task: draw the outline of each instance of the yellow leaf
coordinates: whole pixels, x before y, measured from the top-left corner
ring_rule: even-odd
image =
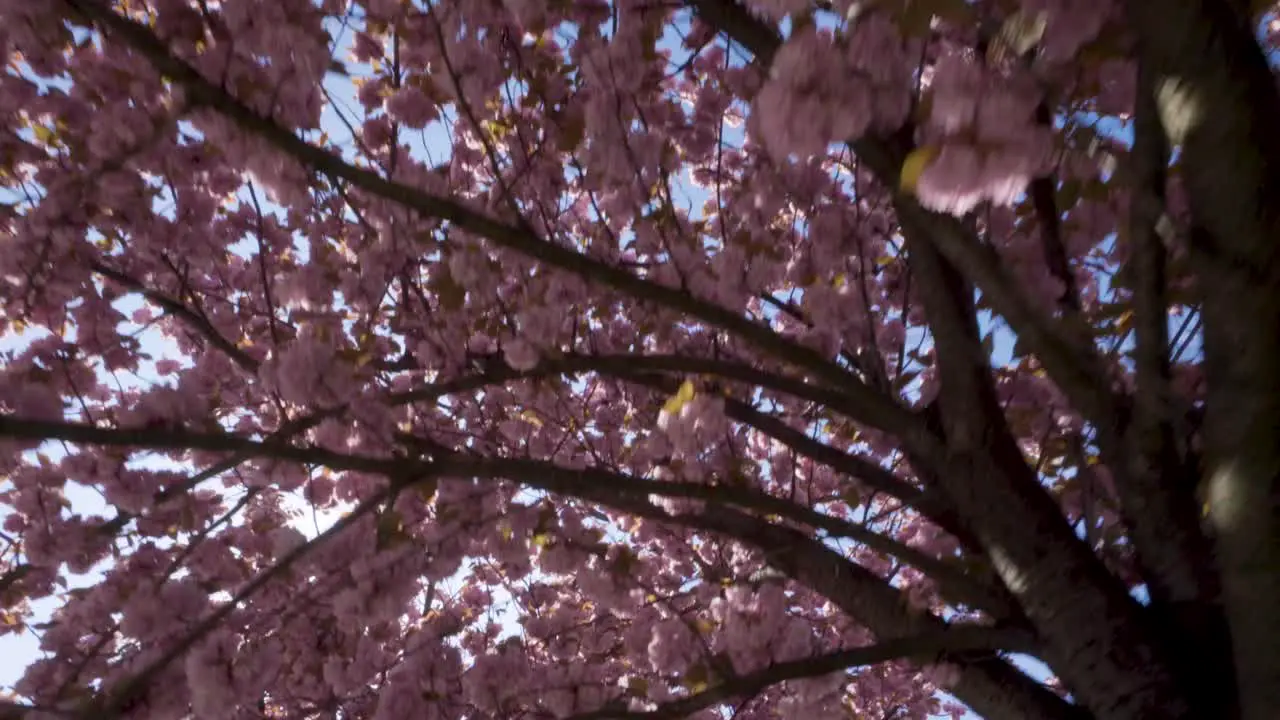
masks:
[[[663,412],[672,415],[678,414],[683,407],[695,397],[695,390],[691,381],[685,381],[678,390],[665,404],[663,408]]]
[[[543,421],[531,410],[526,410],[520,413],[519,417],[530,424],[540,428],[544,425]]]
[[[1117,318],[1116,325],[1117,332],[1123,334],[1127,332],[1132,324],[1134,314],[1132,310],[1126,310]]]
[[[42,125],[34,125],[33,130],[35,137],[41,144],[48,145],[52,145],[56,146],[58,142],[57,134],[55,129]]]
[[[938,154],[938,149],[933,146],[925,145],[917,148],[910,152],[903,163],[900,179],[900,186],[903,191],[913,193],[923,172]]]

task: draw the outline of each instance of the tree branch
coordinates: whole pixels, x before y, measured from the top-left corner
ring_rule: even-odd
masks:
[[[945,260],[975,286],[1039,358],[1056,384],[1070,397],[1075,408],[1100,426],[1118,432],[1127,411],[1124,400],[1113,395],[1106,380],[1109,375],[1092,344],[1079,339],[1088,336],[1076,329],[1073,338],[1062,325],[1035,310],[1034,306],[1018,288],[1017,282],[990,248],[984,248],[978,238],[957,219],[926,210],[910,196],[898,193],[893,200],[903,229],[936,247]],[[699,16],[753,53],[762,63],[768,64],[782,41],[776,32],[734,0],[689,0]],[[852,150],[887,187],[897,187],[902,160],[909,148],[904,145],[904,132],[891,137],[870,135],[848,141]]]
[[[477,476],[510,479],[530,487],[574,496],[645,517],[653,517],[728,535],[768,553],[778,567],[825,596],[884,637],[912,633],[940,625],[941,621],[909,609],[898,591],[803,532],[778,526],[727,507],[714,507],[696,516],[671,516],[643,499],[651,494],[714,499],[721,490],[688,483],[650,482],[601,471],[557,468],[546,463],[509,459],[480,459],[451,455],[425,463],[408,460],[365,458],[316,449],[297,448],[278,441],[256,441],[230,436],[161,429],[131,430],[104,429],[78,424],[20,420],[0,415],[0,436],[40,439],[59,436],[72,442],[121,446],[184,447],[241,452],[399,477]],[[1071,708],[1002,662],[987,660],[968,660],[957,693],[992,718],[1035,716],[1072,718]],[[97,706],[86,711],[96,717],[112,717],[141,686],[133,682],[111,696],[104,709]],[[759,501],[744,494],[727,500]],[[184,643],[183,649],[190,647],[197,638]],[[203,624],[198,629],[205,633],[210,626]]]
[[[672,392],[679,384],[654,373],[713,376],[779,392],[827,407],[868,426],[923,439],[918,444],[929,457],[936,457],[942,451],[924,419],[895,403],[865,407],[832,395],[830,391],[795,379],[761,370],[740,362],[678,355],[618,355],[572,355],[544,359],[532,370],[518,371],[504,365],[494,365],[483,374],[446,381],[389,396],[389,404],[397,405],[435,399],[443,395],[472,390],[505,381],[590,372]],[[948,518],[944,499],[910,485],[880,466],[817,441],[777,419],[731,397],[724,397],[726,416],[753,427],[787,445],[799,453],[858,479],[869,487],[893,496],[933,519],[950,532],[961,534],[959,518]]]
[[[590,491],[593,497],[601,497],[590,488],[608,488],[610,492],[642,498],[652,495],[699,500],[717,505],[734,506],[826,531],[832,537],[845,537],[861,543],[869,548],[895,557],[919,569],[934,580],[944,592],[997,617],[1012,615],[1014,611],[1003,596],[969,577],[959,569],[914,548],[857,525],[755,489],[697,482],[646,480],[596,468],[572,469],[542,461],[513,458],[484,458],[457,453],[431,463],[440,474],[493,479],[506,478],[543,490],[579,497]]]
[[[544,360],[531,371],[539,375],[591,372],[628,378],[641,373],[664,372],[692,375],[712,376],[743,383],[750,386],[770,390],[822,405],[864,425],[898,436],[927,452],[936,452],[939,447],[920,418],[882,393],[871,391],[864,397],[857,398],[838,394],[832,389],[784,375],[763,370],[742,362],[683,355],[618,354],[612,355],[579,355],[575,354]],[[492,376],[510,379],[531,376],[514,370],[495,370]],[[411,392],[400,396],[403,401],[412,402],[415,398]]]
[[[333,469],[383,474],[394,469],[399,461],[344,454],[318,448],[299,447],[275,438],[256,440],[231,434],[197,432],[176,428],[154,427],[126,428],[105,428],[89,424],[29,419],[0,413],[0,437],[28,440],[58,440],[79,444],[113,447],[129,447],[159,450],[224,452],[241,454],[247,457],[263,457],[309,464],[323,465]]]
[[[990,610],[996,602],[983,588],[952,567],[916,549],[856,525],[757,490],[719,485],[672,481],[650,481],[593,468],[571,469],[540,461],[511,458],[486,458],[456,452],[424,462],[398,458],[384,459],[333,452],[320,448],[297,447],[279,439],[255,440],[229,434],[215,434],[163,428],[131,429],[109,429],[76,423],[25,420],[8,416],[0,416],[0,437],[31,439],[52,439],[103,446],[142,447],[152,449],[196,449],[239,453],[237,459],[254,456],[391,476],[432,473],[450,476],[516,480],[538,489],[580,497],[583,489],[595,485],[638,496],[656,495],[738,505],[765,514],[771,514],[861,542],[874,550],[895,556],[922,570],[980,608]],[[197,477],[213,476],[208,470]]]
[[[1122,402],[1111,393],[1107,369],[1089,341],[1088,328],[1064,325],[1038,311],[992,249],[984,247],[976,236],[957,219],[927,211],[911,196],[896,192],[894,202],[900,222],[937,247],[946,260],[979,289],[995,311],[1005,319],[1081,413],[1102,427],[1114,425],[1124,409]],[[699,16],[747,49],[767,67],[781,42],[777,33],[734,0],[689,0]],[[857,157],[871,169],[885,187],[897,188],[901,167],[908,150],[909,131],[892,136],[869,135],[847,141]]]
[[[708,690],[680,699],[661,704],[653,710],[634,712],[604,710],[572,716],[567,720],[675,720],[709,707],[756,695],[770,687],[785,681],[815,678],[849,669],[902,659],[928,661],[941,656],[969,652],[1024,652],[1035,645],[1024,631],[975,626],[954,625],[945,630],[908,637],[891,639],[869,646],[843,650],[800,660],[776,663],[757,671],[727,679]]]
[[[90,264],[93,271],[129,289],[139,293],[188,325],[214,347],[221,351],[246,372],[255,373],[260,363],[222,335],[206,318],[202,317],[182,303],[160,292],[149,287],[135,278],[97,261]]]
[[[699,299],[682,290],[666,287],[540,238],[525,226],[508,225],[450,199],[437,197],[416,188],[384,178],[376,172],[354,166],[333,153],[302,140],[287,129],[254,112],[223,89],[210,83],[186,62],[175,56],[148,27],[117,14],[97,0],[62,0],[72,9],[146,58],[158,72],[184,87],[190,99],[197,105],[210,108],[313,171],[344,180],[373,195],[453,225],[502,247],[637,299],[682,312],[727,331],[780,360],[808,372],[838,389],[852,401],[884,405],[893,401],[865,384],[850,372],[811,349],[786,340],[767,327],[725,308]]]
[[[1062,239],[1061,212],[1057,203],[1057,185],[1056,172],[1032,179],[1029,188],[1029,194],[1039,223],[1044,256],[1048,270],[1063,286],[1063,292],[1059,300],[1059,306],[1064,314],[1079,313],[1080,305],[1075,279],[1070,266],[1069,257]],[[1035,113],[1036,124],[1052,129],[1052,115],[1047,101],[1042,101],[1037,107]]]
[[[1129,525],[1152,600],[1152,609],[1168,628],[1178,672],[1202,715],[1235,717],[1235,712],[1224,712],[1223,699],[1235,695],[1235,679],[1230,662],[1204,663],[1206,657],[1230,657],[1229,634],[1218,600],[1219,587],[1208,540],[1200,528],[1200,518],[1192,487],[1195,468],[1178,453],[1173,422],[1175,407],[1171,385],[1165,238],[1160,230],[1165,214],[1166,167],[1169,151],[1158,114],[1155,75],[1147,62],[1139,62],[1133,142],[1129,172],[1133,184],[1129,212],[1130,257],[1136,337],[1134,420],[1131,435],[1132,482],[1120,487]]]
[[[904,482],[880,466],[825,444],[734,398],[725,398],[725,413],[729,417],[752,427],[782,443],[800,455],[827,465],[858,480],[873,489],[895,497],[955,537],[973,552],[981,552],[980,545],[964,521],[944,495],[937,491],[922,491]],[[972,588],[954,599],[985,608],[996,618],[1011,618],[1021,613],[1016,602],[995,576],[984,573],[978,576],[965,575]],[[669,392],[674,391],[674,383],[657,377],[638,374],[634,381]],[[948,583],[941,575],[939,579],[944,595],[954,593],[964,585]]]
[[[939,410],[947,445],[955,453],[952,467],[939,477],[941,486],[967,520],[996,564],[996,570],[1047,643],[1046,655],[1078,696],[1092,708],[1106,708],[1118,699],[1097,694],[1118,686],[1126,689],[1124,699],[1140,712],[1150,712],[1173,698],[1172,677],[1158,673],[1159,665],[1138,674],[1113,659],[1122,653],[1139,652],[1154,656],[1154,639],[1140,631],[1139,608],[1129,600],[1126,589],[1106,568],[1089,547],[1079,541],[1025,459],[1010,428],[997,397],[986,353],[981,345],[972,288],[911,223],[903,223],[906,244],[933,334],[939,374]]]
[[[1275,612],[1275,598],[1280,597],[1280,450],[1275,437],[1280,413],[1280,244],[1280,107],[1274,72],[1255,36],[1255,25],[1239,11],[1239,4],[1208,0],[1130,0],[1126,2],[1141,57],[1155,77],[1156,100],[1166,135],[1183,150],[1181,162],[1192,217],[1191,242],[1204,322],[1204,364],[1207,392],[1203,439],[1209,511],[1240,692],[1240,716],[1247,719],[1271,717],[1280,703],[1280,613]]]
[[[1065,527],[1054,506],[1037,484],[1018,478],[1027,470],[1019,454],[1004,448],[994,465],[984,463],[984,444],[992,431],[997,438],[1007,436],[991,426],[968,428],[948,422],[947,441],[953,443],[957,431],[972,434],[964,443],[979,456],[960,461],[941,478],[961,512],[974,520],[987,548],[1000,553],[1001,573],[1012,586],[1033,593],[1022,597],[1024,607],[1050,641],[1051,657],[1060,662],[1074,690],[1097,707],[1120,718],[1176,705],[1172,680],[1153,663],[1150,673],[1133,673],[1104,657],[1123,645],[1154,658],[1152,638],[1137,630],[1123,639],[1116,636],[1117,627],[1138,628],[1137,611],[1119,585]],[[1070,313],[1057,323],[1034,308],[992,249],[984,246],[959,220],[927,211],[910,195],[895,191],[895,206],[904,232],[913,242],[913,269],[919,270],[921,258],[936,265],[943,259],[979,288],[996,312],[1003,316],[1081,413],[1098,426],[1100,438],[1121,481],[1126,467],[1122,441],[1128,402],[1111,391],[1108,370],[1089,339],[1088,329]],[[702,16],[724,28],[766,64],[781,40],[733,0],[691,0]],[[849,143],[886,186],[895,187],[910,136],[904,131],[892,138],[862,137]],[[955,414],[975,397],[972,343],[956,338],[949,353],[955,371],[942,381],[945,406],[948,394]],[[961,326],[943,322],[955,306],[942,297],[935,283],[925,291],[936,296],[931,304],[931,319],[941,360],[947,335]],[[1119,687],[1114,678],[1122,676],[1129,685],[1113,694],[1089,697],[1106,683]],[[1015,518],[1027,519],[1047,536],[1012,524]],[[1065,597],[1074,597],[1072,620],[1060,612]],[[1005,482],[988,484],[986,474],[1005,475]],[[1088,583],[1062,583],[1063,578],[1078,575]],[[1046,565],[1058,569],[1056,577],[1044,573]],[[930,258],[935,247],[943,258]]]
[[[822,543],[796,530],[774,525],[729,508],[709,508],[703,512],[672,516],[658,509],[629,501],[629,506],[618,508],[637,515],[720,533],[765,553],[771,565],[803,585],[820,594],[881,637],[901,637],[945,629],[946,623],[928,613],[909,608],[899,591]],[[1067,703],[1002,660],[981,654],[976,657],[962,653],[942,658],[959,666],[959,678],[951,690],[964,702],[990,720],[1022,720],[1029,717],[1057,720],[1084,720],[1083,710]]]
[[[197,433],[171,428],[108,428],[70,423],[47,423],[0,415],[0,436],[32,440],[58,440],[96,445],[177,450],[227,451],[237,454],[189,478],[187,482],[156,493],[153,502],[159,504],[183,495],[197,485],[255,457],[323,464],[339,469],[362,469],[378,472],[388,469],[384,465],[370,464],[368,458],[360,459],[361,467],[336,467],[352,459],[348,456],[316,454],[316,450],[295,446],[286,441],[319,425],[323,420],[340,416],[344,410],[340,406],[298,418],[276,430],[264,444],[242,436]],[[484,371],[388,395],[385,401],[391,406],[433,401],[448,395],[473,391],[506,382],[585,372],[596,372],[636,381],[639,370],[711,375],[760,384],[785,393],[799,393],[809,400],[821,401],[830,397],[827,392],[801,382],[766,373],[742,364],[680,356],[575,356],[545,360],[531,370],[518,371],[503,364],[492,364]],[[813,446],[827,449],[820,461],[837,460],[840,471],[856,473],[868,485],[910,504],[920,499],[918,510],[926,512],[931,509],[921,492],[873,464],[810,440]],[[0,577],[0,598],[33,569],[29,564],[18,564]],[[115,535],[135,517],[123,512],[97,528],[100,535]],[[785,428],[780,422],[758,413],[757,422],[770,421]]]
[[[1199,520],[1193,504],[1170,499],[1160,502],[1162,496],[1185,495],[1178,491],[1188,483],[1174,483],[1173,477],[1181,468],[1174,437],[1169,343],[1165,240],[1159,228],[1165,212],[1165,190],[1168,149],[1159,119],[1156,98],[1156,79],[1148,63],[1140,63],[1134,138],[1130,168],[1133,185],[1129,212],[1130,258],[1136,335],[1134,427],[1132,433],[1135,446],[1133,476],[1144,481],[1140,486],[1144,499],[1169,515],[1182,518],[1183,535],[1195,535]],[[1196,576],[1198,553],[1190,550],[1186,539],[1175,537],[1139,539],[1149,576],[1153,598],[1177,601],[1194,600],[1213,585]],[[1145,529],[1140,516],[1134,531],[1141,532]],[[1176,512],[1177,505],[1184,505],[1181,512]]]
[[[47,715],[56,717],[73,715],[74,711],[4,700],[0,702],[0,720],[21,720],[29,715],[38,716],[43,716]]]
[[[85,702],[77,714],[81,720],[115,720],[128,711],[129,707],[139,699],[158,675],[213,631],[243,603],[273,580],[279,577],[296,562],[333,538],[377,507],[397,485],[391,484],[363,501],[318,536],[290,551],[269,568],[261,572],[245,585],[229,600],[193,627],[163,653],[132,675],[114,685],[104,694]]]
[[[908,607],[901,593],[877,576],[803,532],[773,524],[729,507],[711,507],[695,513],[671,514],[641,497],[620,495],[593,482],[578,493],[581,498],[640,517],[721,534],[763,552],[773,567],[819,594],[882,637],[899,637],[946,629],[946,623],[931,614]],[[1086,720],[1084,709],[1067,703],[1002,660],[987,653],[960,653],[941,658],[959,665],[959,678],[952,692],[989,720],[1023,720],[1030,717],[1052,720]]]

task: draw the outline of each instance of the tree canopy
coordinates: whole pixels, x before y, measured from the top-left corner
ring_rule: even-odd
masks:
[[[1271,2],[1209,0],[0,0],[0,224],[0,544],[0,635],[37,637],[39,650],[0,712],[36,718],[543,719],[918,718],[971,711],[990,720],[1268,719],[1280,705],[1280,91],[1268,60],[1280,30]]]

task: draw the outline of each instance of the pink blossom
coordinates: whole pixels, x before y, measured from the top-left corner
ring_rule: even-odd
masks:
[[[847,649],[1001,619],[969,605],[968,584],[1004,586],[1074,704],[1051,708],[1053,693],[1004,695],[1023,681],[998,652],[901,659],[776,682],[689,715],[696,720],[798,718],[959,716],[940,688],[995,716],[1103,711],[1159,715],[1130,689],[1167,674],[1157,664],[1167,649],[1144,643],[1109,597],[1146,579],[1126,500],[1132,447],[1092,445],[1123,430],[1096,400],[1101,388],[1124,406],[1136,385],[1129,342],[1133,240],[1124,230],[1135,195],[1122,171],[1143,38],[1114,0],[1021,0],[1012,4],[751,0],[736,3],[338,0],[103,3],[93,25],[58,3],[0,0],[0,45],[13,68],[0,76],[0,576],[0,635],[33,637],[41,654],[13,684],[25,703],[135,717],[547,718],[634,712],[666,716],[727,680]],[[1223,317],[1191,307],[1212,295],[1187,239],[1191,208],[1210,234],[1223,222],[1198,194],[1197,155],[1188,148],[1171,174],[1163,232],[1173,324],[1188,320],[1191,348],[1173,364],[1179,477],[1186,449],[1211,455],[1215,416],[1199,418],[1207,390],[1222,384],[1197,347]],[[927,245],[934,244],[973,288],[980,333],[1002,349],[960,376],[950,372]],[[1045,224],[1026,191],[1040,177],[1058,182],[1059,233],[1081,306],[1072,320],[1045,255]],[[984,57],[979,41],[1013,13],[1044,20],[1044,34],[1024,59]],[[1002,423],[978,418],[992,443],[973,445],[954,433],[991,389]],[[1258,40],[1266,56],[1280,39],[1280,24],[1266,22]],[[1000,489],[1012,480],[1043,484],[1043,498]],[[1064,519],[1075,529],[1047,542],[1036,530]],[[1242,356],[1267,333],[1238,333]],[[1042,101],[1062,126],[1036,122]],[[1114,658],[1143,658],[1136,676]]]
[[[526,340],[515,338],[503,344],[503,354],[507,364],[517,371],[526,371],[535,368],[539,361],[539,354],[536,348]]]
[[[410,85],[396,90],[386,101],[386,108],[389,115],[397,121],[411,128],[420,129],[436,118],[437,114],[435,105],[420,88]]]
[[[756,99],[754,114],[765,142],[778,157],[794,154],[804,156],[818,153],[830,142],[860,135],[872,120],[871,95],[867,83],[858,76],[840,53],[830,34],[806,30],[787,40],[774,57],[769,79]]]

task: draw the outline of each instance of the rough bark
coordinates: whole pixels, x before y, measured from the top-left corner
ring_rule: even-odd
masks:
[[[990,369],[980,341],[971,288],[912,224],[905,223],[907,247],[933,333],[939,368],[941,421],[954,462],[939,476],[942,488],[973,525],[1002,578],[1046,643],[1046,657],[1081,702],[1099,718],[1189,718],[1189,709],[1166,666],[1136,604],[1087,546],[1077,539],[1023,457],[1009,429],[992,386]]]
[[[1091,336],[1076,313],[1068,312],[1058,321],[1036,310],[994,253],[957,219],[927,211],[910,197],[900,197],[895,204],[900,221],[913,226],[966,278],[981,290],[986,301],[1008,324],[1075,406],[1097,429],[1103,456],[1113,473],[1140,560],[1157,587],[1189,587],[1181,581],[1196,575],[1195,553],[1188,550],[1205,544],[1194,525],[1179,524],[1178,499],[1163,492],[1163,483],[1153,484],[1131,476],[1132,438],[1125,434],[1132,411],[1129,398],[1114,395],[1109,385],[1107,368],[1091,343]],[[731,0],[691,0],[700,17],[723,30],[766,64],[780,43],[778,35]],[[867,136],[849,141],[854,153],[885,184],[894,188],[911,139],[909,126],[893,137]],[[1067,271],[1053,248],[1059,272]]]
[[[1060,642],[1057,658],[1070,665],[1073,689],[1093,696],[1090,705],[1104,717],[1179,717],[1189,712],[1166,667],[1157,659],[1158,651],[1139,609],[1067,528],[1035,483],[1013,483],[1014,493],[985,492],[984,475],[1023,463],[1019,453],[1006,452],[1003,464],[976,452],[946,468],[947,490],[963,513],[975,512],[988,522],[985,540],[989,551],[1006,554],[1006,580],[1038,597],[1024,599],[1024,608],[1042,630],[1048,629]],[[929,212],[904,196],[896,203],[899,219],[908,233],[916,235],[916,247],[935,246],[939,254],[982,290],[988,300],[1036,354],[1079,410],[1099,426],[1108,458],[1118,476],[1126,474],[1127,449],[1123,431],[1129,410],[1126,401],[1111,394],[1105,369],[1079,322],[1055,322],[1037,312],[1021,293],[998,259],[955,219]],[[701,18],[725,31],[766,63],[781,41],[774,32],[730,0],[692,0]],[[894,186],[907,138],[863,137],[850,142],[855,153],[888,185]],[[1157,508],[1139,506],[1136,514],[1152,538],[1175,534]],[[959,387],[950,405],[960,412],[973,411],[974,395]],[[1069,558],[1069,571],[1093,587],[1081,593],[1052,560]],[[978,437],[968,439],[974,449],[986,442],[990,424],[980,424]],[[934,303],[934,310],[947,306],[946,299]],[[1079,633],[1080,627],[1091,627],[1091,633]],[[939,319],[930,315],[936,332]],[[918,265],[919,253],[913,253],[913,264]],[[1041,592],[1051,586],[1062,592]],[[1156,542],[1145,543],[1157,553]],[[1030,527],[1048,534],[1027,532]],[[1143,499],[1136,490],[1129,496]]]
[[[702,526],[736,538],[767,553],[771,565],[822,595],[864,624],[881,639],[941,630],[945,623],[930,614],[911,609],[897,591],[864,569],[815,540],[796,531],[774,525],[728,509],[715,508],[698,517]],[[959,671],[957,681],[949,690],[988,720],[1068,720],[1082,720],[1088,716],[1084,709],[1065,702],[998,657],[957,654],[940,658],[955,663]]]
[[[1179,451],[1173,420],[1177,409],[1172,393],[1169,348],[1166,234],[1172,232],[1171,223],[1164,223],[1166,171],[1169,148],[1160,122],[1155,94],[1156,78],[1147,62],[1139,65],[1134,141],[1128,167],[1132,190],[1129,215],[1130,271],[1136,332],[1134,413],[1127,431],[1131,499],[1125,505],[1136,518],[1135,532],[1144,532],[1142,562],[1156,619],[1164,627],[1173,665],[1198,712],[1203,716],[1232,717],[1238,712],[1233,706],[1235,678],[1229,661],[1230,645],[1218,594],[1218,582],[1206,536],[1202,533],[1193,494],[1185,491],[1195,470]],[[1158,510],[1167,521],[1160,525],[1144,521]],[[1175,534],[1152,534],[1162,528],[1174,529]]]
[[[708,690],[662,704],[653,710],[633,711],[608,709],[568,717],[564,720],[681,720],[702,709],[725,703],[739,703],[739,709],[758,693],[771,686],[788,680],[819,677],[826,674],[898,659],[923,659],[928,662],[942,655],[979,651],[995,652],[1014,649],[1021,640],[1023,633],[976,626],[953,626],[948,630],[888,641],[799,660],[776,663],[761,670],[723,680]]]
[[[1172,142],[1181,145],[1193,224],[1192,238],[1204,317],[1204,364],[1207,393],[1204,444],[1209,518],[1213,532],[1232,642],[1243,719],[1273,718],[1280,703],[1280,614],[1276,611],[1280,590],[1280,444],[1275,440],[1280,423],[1280,256],[1280,99],[1274,78],[1249,22],[1232,5],[1215,0],[1130,0],[1128,4],[1142,57],[1156,74],[1156,91],[1162,122]]]

